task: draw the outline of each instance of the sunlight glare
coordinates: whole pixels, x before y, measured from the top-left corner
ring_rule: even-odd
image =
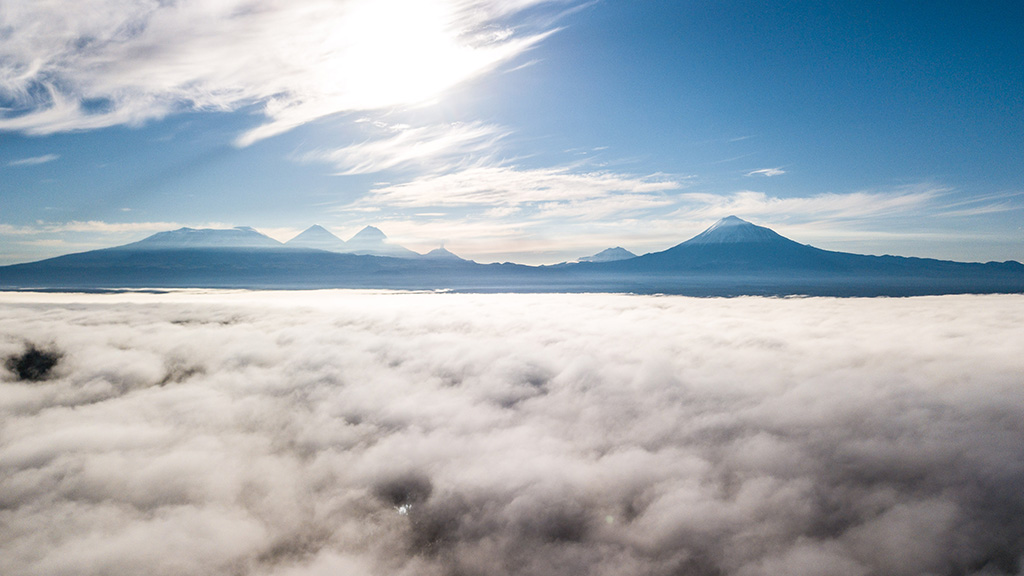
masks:
[[[327,58],[323,70],[324,93],[352,99],[344,107],[360,109],[419,103],[431,99],[444,90],[500,60],[505,52],[500,44],[471,46],[456,27],[456,13],[448,1],[398,0],[372,0],[351,3],[343,22],[327,40]]]

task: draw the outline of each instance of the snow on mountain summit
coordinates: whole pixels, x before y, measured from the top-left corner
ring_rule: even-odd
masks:
[[[775,242],[786,239],[769,228],[758,226],[731,215],[720,220],[698,235],[687,241],[683,244],[697,245],[706,244],[759,243]]]

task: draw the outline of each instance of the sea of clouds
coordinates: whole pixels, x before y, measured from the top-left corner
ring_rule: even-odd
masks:
[[[0,574],[8,575],[600,575],[1020,575],[1024,542],[1024,296],[956,296],[901,299],[705,299],[620,295],[461,295],[327,291],[306,293],[0,294]],[[18,362],[33,350],[57,361],[45,379],[18,379]]]

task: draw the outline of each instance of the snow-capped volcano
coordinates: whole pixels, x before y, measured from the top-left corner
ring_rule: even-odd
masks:
[[[685,242],[684,244],[700,245],[706,244],[757,243],[774,242],[787,239],[768,228],[758,226],[734,216],[730,215],[720,220],[698,235]]]
[[[765,227],[758,226],[734,216],[730,216],[720,220],[695,237],[661,252],[646,254],[634,259],[606,264],[647,271],[681,271],[688,270],[701,273],[732,274],[780,274],[807,273],[815,270],[832,272],[838,268],[850,268],[850,262],[837,261],[831,253],[790,240]]]

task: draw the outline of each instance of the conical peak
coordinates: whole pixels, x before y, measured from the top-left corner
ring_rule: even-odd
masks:
[[[705,233],[717,230],[723,230],[747,227],[754,228],[758,228],[757,226],[734,215],[730,215],[719,220],[707,229],[706,228]]]
[[[366,226],[350,239],[350,242],[357,239],[364,240],[383,240],[387,238],[385,234],[379,229],[373,226]]]
[[[317,224],[314,224],[309,227],[299,234],[297,237],[330,237],[337,238],[335,235],[325,228]]]
[[[720,220],[686,243],[691,244],[717,244],[774,242],[785,239],[768,228],[758,226],[734,216],[730,215]]]
[[[441,247],[432,250],[424,255],[425,258],[438,259],[459,260],[463,260],[455,254],[448,250],[442,245]]]
[[[315,248],[331,250],[339,248],[343,246],[344,242],[339,238],[326,229],[319,225],[314,224],[285,243],[290,246]]]
[[[607,262],[635,258],[635,254],[621,247],[618,246],[605,249],[591,256],[582,257],[577,260],[579,262]]]
[[[746,225],[752,225],[751,223],[740,218],[734,215],[730,215],[719,220],[714,226],[717,227],[727,226]]]

